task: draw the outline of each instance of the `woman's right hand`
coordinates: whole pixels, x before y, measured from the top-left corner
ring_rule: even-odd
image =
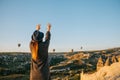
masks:
[[[47,25],[47,31],[50,31],[51,29],[51,24],[49,22]]]

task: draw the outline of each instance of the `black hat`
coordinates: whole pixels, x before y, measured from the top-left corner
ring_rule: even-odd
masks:
[[[32,36],[32,40],[37,41],[42,41],[44,36],[44,33],[41,32],[37,30],[35,31],[34,32]]]

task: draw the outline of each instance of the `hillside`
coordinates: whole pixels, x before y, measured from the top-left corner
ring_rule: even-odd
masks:
[[[109,66],[105,66],[98,71],[92,74],[87,74],[81,73],[81,80],[120,80],[120,62],[115,62],[117,63],[113,63],[113,64]]]
[[[84,69],[84,73],[92,73],[96,72],[97,66],[98,61],[100,57],[101,57],[103,61],[103,65],[105,65],[105,63],[108,57],[109,57],[110,61],[110,65],[111,64],[114,62],[118,62],[118,58],[120,57],[120,48],[113,48],[111,49],[102,50],[90,51],[84,51],[70,52],[56,53],[58,52],[50,53],[49,56],[50,68],[51,76],[52,80],[66,80],[64,79],[73,80],[80,80],[80,74]],[[20,77],[23,80],[29,80],[30,67],[31,61],[30,63],[31,57],[30,53],[18,53],[20,52],[14,53],[10,52],[7,53],[3,52],[5,53],[0,53],[0,80],[21,80]],[[113,60],[113,56],[116,59],[116,60]]]

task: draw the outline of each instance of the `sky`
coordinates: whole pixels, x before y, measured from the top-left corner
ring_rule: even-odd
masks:
[[[75,52],[81,50],[81,45],[83,48],[83,50],[98,50],[112,48],[116,47],[120,47],[120,0],[0,0],[0,52],[30,52],[29,48],[29,44],[31,39],[31,36],[34,31],[37,24],[41,24],[41,31],[45,33],[46,31],[46,27],[47,23],[51,23],[52,27],[51,32],[51,40],[49,48],[50,53],[54,48],[57,52],[62,52],[69,51],[73,48]],[[18,43],[21,43],[21,47],[18,47]]]

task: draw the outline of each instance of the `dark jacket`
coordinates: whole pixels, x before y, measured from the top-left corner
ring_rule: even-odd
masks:
[[[44,42],[38,42],[38,53],[37,51],[38,57],[36,61],[33,59],[31,59],[31,67],[30,76],[30,80],[50,80],[50,73],[49,69],[48,56],[48,49],[50,41],[50,35],[51,37],[49,30],[46,34],[46,37]],[[30,44],[30,50],[33,42],[34,41],[31,41]]]

